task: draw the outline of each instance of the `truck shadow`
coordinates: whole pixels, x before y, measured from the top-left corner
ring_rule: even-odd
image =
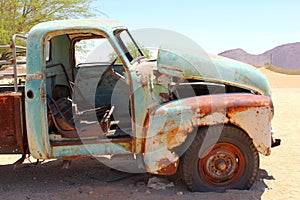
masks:
[[[49,199],[61,199],[66,197],[74,199],[92,198],[119,199],[135,198],[150,199],[156,198],[163,199],[180,199],[183,194],[186,199],[198,198],[223,199],[261,199],[261,196],[268,187],[264,180],[276,180],[273,176],[268,174],[266,170],[260,169],[258,178],[250,190],[243,191],[239,190],[229,190],[223,193],[216,193],[212,192],[206,193],[192,193],[187,189],[178,176],[160,176],[159,180],[169,186],[165,188],[156,188],[147,186],[149,179],[159,176],[150,175],[146,173],[134,174],[114,170],[104,165],[94,158],[85,158],[73,161],[69,169],[62,169],[62,161],[56,160],[37,164],[31,163],[26,163],[14,170],[12,165],[0,165],[1,176],[0,183],[0,196],[4,199],[35,199],[52,197]]]

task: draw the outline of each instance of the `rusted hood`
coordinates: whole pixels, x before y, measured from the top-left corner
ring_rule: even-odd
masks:
[[[266,77],[258,70],[254,67],[250,65],[234,60],[226,58],[219,56],[215,56],[209,55],[202,51],[197,51],[185,50],[177,48],[160,48],[157,59],[157,64],[158,70],[162,73],[186,79],[192,79],[208,81],[219,82],[226,84],[233,85],[243,88],[248,89],[254,90],[270,97],[271,93],[269,83]]]

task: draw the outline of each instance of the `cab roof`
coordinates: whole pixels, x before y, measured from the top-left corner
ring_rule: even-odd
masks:
[[[125,26],[120,22],[115,20],[107,19],[74,19],[72,20],[57,20],[45,22],[38,24],[33,27],[29,33],[29,38],[31,34],[32,35],[43,37],[46,34],[50,32],[57,31],[71,30],[82,29],[96,29],[101,30],[107,33],[111,33],[114,29],[119,28],[125,28]]]

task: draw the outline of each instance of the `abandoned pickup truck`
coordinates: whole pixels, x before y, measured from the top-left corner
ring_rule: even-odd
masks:
[[[185,50],[178,48],[160,48],[156,58],[147,59],[139,46],[125,26],[119,22],[111,20],[64,20],[46,22],[33,26],[26,39],[26,49],[16,45],[17,34],[13,38],[11,59],[5,59],[0,62],[2,67],[12,65],[13,69],[11,76],[13,81],[5,82],[9,74],[2,74],[0,101],[0,141],[1,153],[22,152],[22,158],[16,162],[15,166],[21,165],[28,153],[36,159],[61,159],[66,163],[82,157],[107,155],[130,155],[134,158],[139,158],[139,166],[151,174],[170,175],[180,172],[182,179],[190,190],[197,191],[236,189],[249,189],[256,179],[259,167],[259,153],[269,156],[271,147],[279,144],[279,140],[273,140],[271,122],[273,115],[273,107],[269,82],[260,72],[247,64],[216,56],[208,56],[198,52]],[[106,42],[106,48],[96,52],[98,61],[78,63],[76,51],[80,51],[79,42],[91,41]],[[19,61],[18,53],[26,51],[26,61]],[[19,73],[21,64],[26,65],[26,74]],[[116,55],[116,59],[111,59],[111,55]]]

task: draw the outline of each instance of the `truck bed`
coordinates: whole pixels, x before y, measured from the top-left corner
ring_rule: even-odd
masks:
[[[6,88],[6,91],[0,93],[0,153],[17,153],[19,152],[17,147],[21,146],[23,141],[24,130],[24,120],[23,122],[24,116],[24,95],[20,92],[13,92],[9,91],[9,88]],[[5,89],[1,86],[0,88],[3,90]]]

